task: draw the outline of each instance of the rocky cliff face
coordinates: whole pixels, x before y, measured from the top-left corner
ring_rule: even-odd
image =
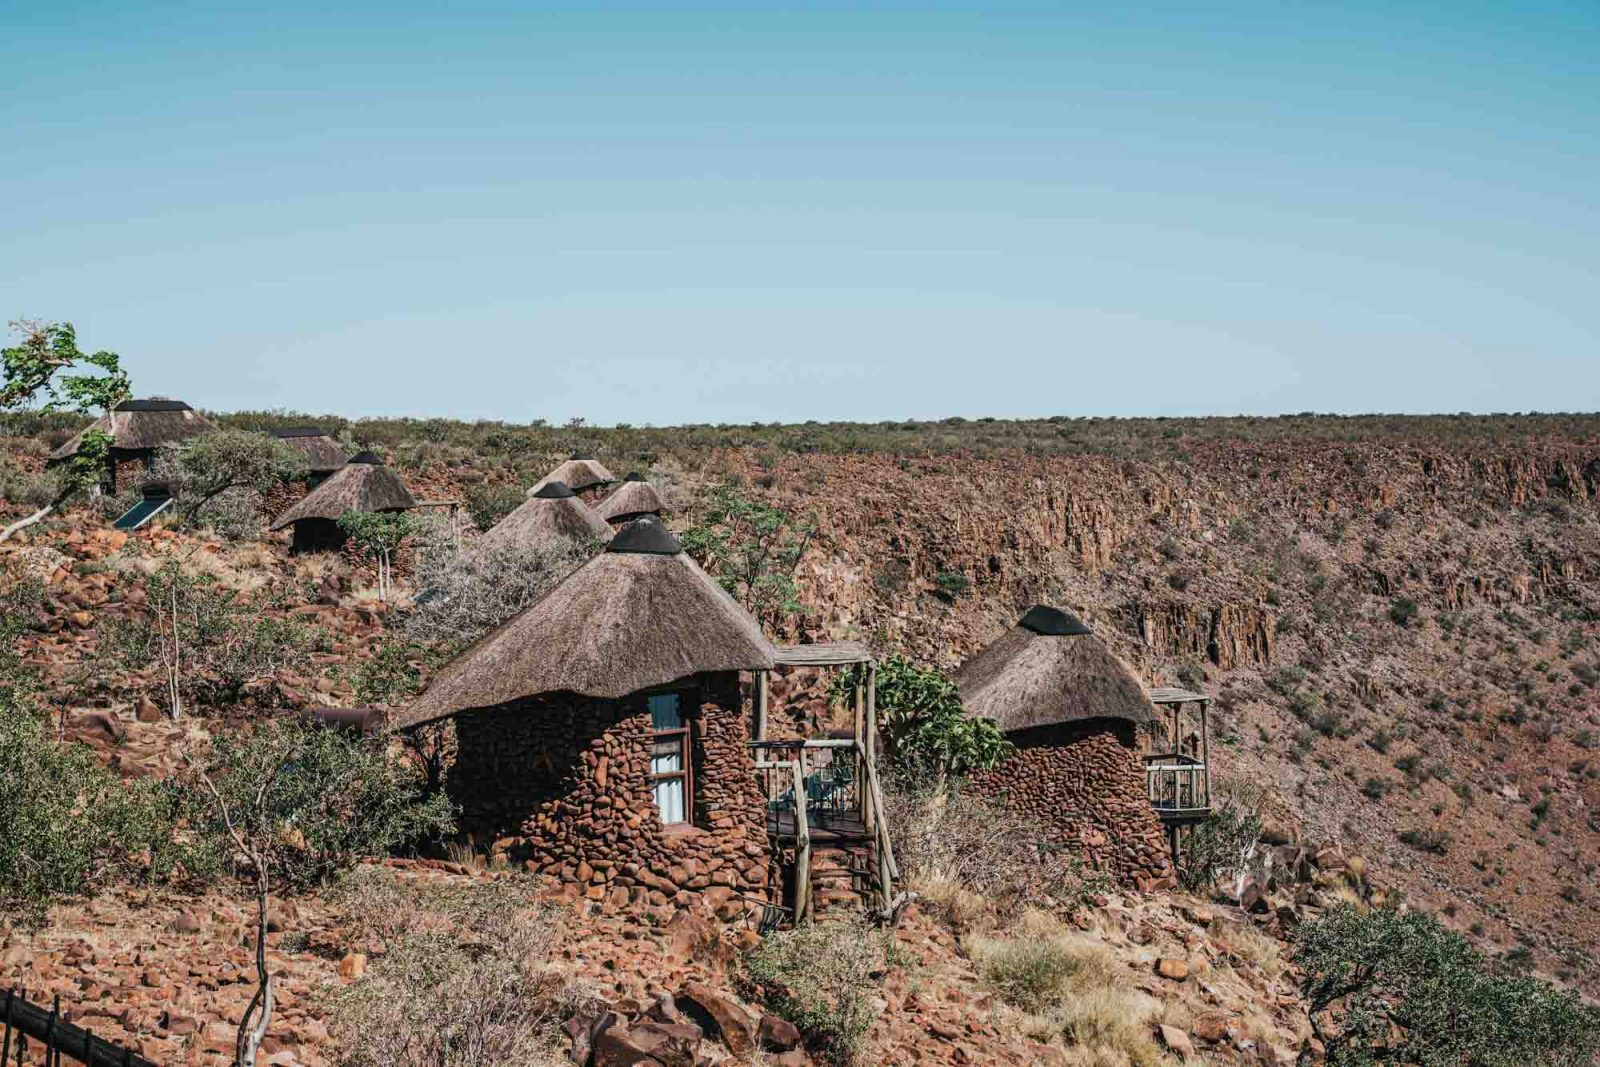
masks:
[[[1206,440],[1163,460],[999,454],[994,457],[715,453],[706,467],[815,522],[819,534],[798,572],[812,635],[857,638],[952,669],[1037,601],[1075,609],[1152,683],[1196,684],[1218,697],[1214,762],[1221,780],[1266,785],[1281,818],[1308,836],[1376,854],[1410,892],[1495,949],[1529,948],[1548,969],[1595,981],[1585,948],[1600,939],[1592,876],[1600,840],[1600,588],[1600,444],[1589,438],[1477,444],[1299,443],[1267,444]]]

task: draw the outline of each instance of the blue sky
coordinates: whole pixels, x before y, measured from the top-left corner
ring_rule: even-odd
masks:
[[[1058,415],[1597,410],[1600,392],[1600,4],[1029,4],[641,4],[427,3],[246,5],[8,0],[0,3],[0,315],[73,320],[85,345],[120,351],[140,390],[214,408],[644,423]]]

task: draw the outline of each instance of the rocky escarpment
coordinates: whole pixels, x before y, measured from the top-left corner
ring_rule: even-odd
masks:
[[[1595,983],[1586,947],[1600,939],[1600,915],[1586,858],[1600,853],[1600,627],[1600,441],[1584,438],[1397,443],[1382,435],[1349,444],[1194,440],[1162,459],[1005,453],[980,457],[718,453],[709,466],[818,526],[816,541],[797,572],[810,636],[853,637],[951,669],[1040,600],[1076,611],[1151,683],[1202,686],[1216,697],[1214,763],[1218,779],[1262,786],[1286,819],[1322,840],[1341,840],[1401,872],[1404,888],[1491,950],[1531,949],[1546,969]]]

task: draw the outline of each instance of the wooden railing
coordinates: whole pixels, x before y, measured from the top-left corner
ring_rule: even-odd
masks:
[[[756,756],[755,768],[767,801],[769,832],[787,835],[785,815],[791,812],[796,843],[795,920],[811,913],[810,886],[811,833],[817,829],[859,833],[872,839],[876,862],[870,876],[880,903],[887,907],[893,896],[893,886],[899,875],[884,813],[883,793],[874,762],[863,743],[854,739],[819,739],[751,742],[750,748]]]
[[[780,803],[786,789],[790,797],[805,796],[805,773],[803,759],[788,760],[757,759],[755,764],[758,778],[768,799],[768,812],[772,812],[774,803]],[[807,916],[810,909],[810,880],[811,858],[810,831],[806,803],[791,804],[795,819],[794,830],[796,858],[793,917],[796,922]]]
[[[0,1066],[33,1062],[28,1052],[29,1038],[35,1041],[45,1064],[61,1065],[63,1055],[86,1067],[155,1067],[150,1061],[128,1049],[114,1044],[62,1019],[58,998],[50,1010],[26,1000],[20,993],[0,991],[0,1028],[4,1030],[0,1043]]]
[[[1186,812],[1205,811],[1210,809],[1208,768],[1203,761],[1184,753],[1161,753],[1144,756],[1148,800],[1158,812]]]

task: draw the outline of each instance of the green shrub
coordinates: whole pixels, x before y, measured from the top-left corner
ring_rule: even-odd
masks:
[[[164,676],[164,697],[175,718],[186,702],[211,707],[238,702],[247,690],[305,663],[316,642],[316,631],[298,620],[270,617],[244,601],[237,590],[228,589],[208,577],[189,574],[173,561],[142,580],[148,612],[142,616],[116,617],[102,623],[99,632],[102,651],[117,664],[133,670],[158,669]]]
[[[1380,908],[1364,914],[1352,905],[1340,905],[1297,930],[1295,958],[1305,974],[1303,986],[1318,1035],[1327,1048],[1328,1063],[1341,1067],[1362,1067],[1383,1063],[1445,1064],[1478,1067],[1581,1067],[1600,1053],[1600,1010],[1585,1004],[1576,993],[1559,990],[1537,979],[1507,973],[1429,915]]]
[[[1392,622],[1402,627],[1409,627],[1418,617],[1420,613],[1420,608],[1416,601],[1407,597],[1399,597],[1392,602],[1388,614]]]
[[[196,829],[226,848],[237,834],[249,844],[237,851],[258,853],[274,882],[298,889],[323,884],[361,858],[382,856],[404,844],[449,832],[453,825],[451,808],[442,796],[424,798],[422,784],[406,766],[389,758],[383,746],[338,730],[321,727],[293,717],[256,722],[246,729],[217,733],[207,754],[192,765],[189,788],[197,798]]]
[[[247,530],[259,517],[259,495],[286,481],[303,479],[307,472],[307,458],[299,450],[266,433],[234,429],[223,429],[197,437],[185,444],[176,456],[176,472],[181,482],[178,508],[186,521],[198,519],[231,531]]]
[[[878,665],[876,706],[884,739],[884,754],[890,768],[914,776],[952,774],[991,767],[1013,750],[994,721],[967,716],[956,685],[938,669],[920,667],[902,656],[891,656]],[[849,672],[842,672],[835,678],[835,693],[854,682]]]
[[[758,987],[756,992],[777,1015],[797,1026],[810,1048],[832,1064],[845,1065],[857,1062],[875,1015],[871,1000],[888,965],[888,937],[858,917],[821,923],[809,923],[770,935],[745,959],[749,979]]]
[[[48,723],[23,701],[0,697],[0,839],[0,910],[29,926],[42,922],[51,903],[130,877],[153,877],[171,872],[183,857],[174,837],[179,805],[175,792],[152,778],[125,783],[102,765],[86,745],[58,743]]]
[[[1447,853],[1452,837],[1446,832],[1429,828],[1404,830],[1399,835],[1399,839],[1405,844],[1419,851],[1440,855]]]
[[[357,700],[363,704],[397,705],[405,703],[420,690],[422,673],[418,664],[430,658],[428,651],[417,645],[389,639],[384,642],[373,656],[360,662],[349,672],[352,689]]]
[[[487,531],[526,500],[526,493],[517,485],[511,484],[473,486],[467,490],[465,503],[469,514],[480,531]]]

